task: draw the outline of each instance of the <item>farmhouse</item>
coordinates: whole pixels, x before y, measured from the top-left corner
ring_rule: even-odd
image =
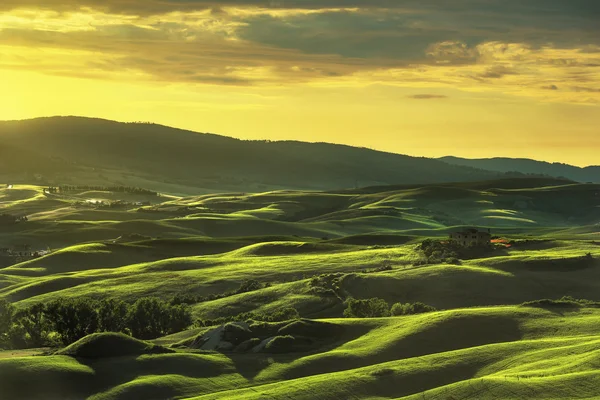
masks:
[[[473,228],[464,231],[456,232],[452,232],[450,235],[450,240],[454,241],[463,246],[482,245],[486,245],[490,243],[491,239],[491,233],[488,229],[488,232],[484,232]]]

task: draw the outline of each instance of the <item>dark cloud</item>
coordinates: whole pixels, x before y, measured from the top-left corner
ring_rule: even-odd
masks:
[[[542,89],[549,90],[551,90],[555,91],[560,89],[555,85],[548,85],[546,86],[542,86]]]
[[[418,11],[444,13],[451,13],[455,16],[482,16],[481,26],[485,27],[487,22],[485,18],[494,14],[499,20],[509,16],[513,24],[526,26],[537,21],[541,18],[554,18],[562,28],[568,27],[581,28],[581,22],[586,21],[594,30],[597,25],[597,19],[600,15],[600,3],[596,0],[429,0],[222,0],[218,1],[196,0],[1,0],[0,10],[10,10],[20,8],[41,8],[58,11],[72,11],[90,7],[97,10],[134,15],[149,15],[180,11],[221,10],[228,7],[252,8],[262,8],[274,10],[300,9],[309,10],[321,10],[331,8],[357,8],[366,10],[381,9],[397,10],[413,12]],[[578,18],[578,22],[574,21],[571,17]]]
[[[414,99],[420,100],[439,99],[444,99],[448,97],[449,96],[434,94],[417,94],[409,96],[408,95],[409,98]]]
[[[4,45],[94,52],[98,58],[88,62],[91,71],[72,71],[73,75],[107,76],[129,70],[141,71],[154,79],[166,81],[230,85],[283,84],[344,77],[350,80],[357,76],[393,72],[381,79],[386,83],[434,82],[452,86],[466,81],[468,85],[512,85],[518,88],[556,90],[546,84],[556,80],[538,75],[539,66],[560,69],[566,82],[560,90],[594,93],[595,72],[600,64],[595,54],[600,50],[600,0],[282,0],[278,1],[238,0],[209,1],[191,0],[0,0],[0,11],[18,8],[43,8],[54,11],[85,11],[84,7],[128,16],[103,16],[100,22],[80,30],[60,31],[33,20],[30,27],[0,28],[0,41]],[[22,67],[68,76],[68,67],[46,63],[26,65]],[[422,94],[410,97],[416,99],[439,99],[445,96]],[[544,53],[545,49],[558,49],[550,56]],[[13,63],[5,68],[18,68],[19,63]],[[208,11],[200,16],[191,11]],[[176,10],[184,14],[165,15]]]

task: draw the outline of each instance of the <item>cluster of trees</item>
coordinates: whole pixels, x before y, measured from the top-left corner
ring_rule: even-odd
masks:
[[[312,293],[322,296],[326,296],[337,297],[341,299],[345,297],[345,294],[341,287],[342,281],[346,275],[342,273],[334,273],[330,274],[323,274],[312,277],[308,284],[311,289]]]
[[[168,302],[173,305],[186,304],[191,305],[211,301],[228,297],[235,295],[259,290],[265,288],[267,288],[271,286],[270,282],[262,283],[256,280],[249,279],[242,282],[238,289],[217,294],[213,294],[206,296],[193,295],[189,294],[181,295],[179,294],[175,296]]]
[[[5,226],[14,225],[23,222],[27,222],[29,217],[25,216],[16,216],[11,214],[5,213],[1,214],[0,215],[0,226]]]
[[[79,206],[89,206],[91,205],[98,209],[123,209],[131,207],[148,206],[152,204],[149,202],[129,202],[121,200],[113,201],[105,201],[100,200],[92,202],[77,202],[76,204]]]
[[[106,299],[99,301],[87,298],[71,299],[58,299],[48,303],[39,303],[18,311],[8,302],[0,299],[0,347],[11,348],[24,348],[50,346],[60,343],[68,345],[90,334],[101,332],[122,332],[140,339],[151,339],[182,331],[193,324],[192,314],[186,305],[173,305],[154,297],[139,298],[135,303],[129,304],[120,300]]]
[[[360,299],[349,298],[346,303],[347,307],[344,311],[344,316],[348,318],[371,318],[397,316],[417,314],[438,311],[435,307],[430,306],[420,302],[412,303],[395,303],[390,307],[386,301],[380,298]]]
[[[417,248],[424,256],[413,264],[418,265],[423,265],[445,263],[459,265],[461,259],[469,259],[482,257],[495,249],[491,244],[487,245],[476,245],[465,247],[454,241],[444,241],[425,239]]]
[[[99,191],[110,192],[125,193],[147,195],[158,196],[157,192],[141,188],[125,186],[108,186],[76,185],[63,185],[56,187],[48,187],[44,190],[48,193],[54,194],[59,193],[75,192],[86,191]]]
[[[423,254],[424,258],[420,260],[416,263],[421,265],[443,263],[456,264],[460,264],[459,255],[463,250],[459,244],[453,241],[443,242],[436,240],[426,239],[417,247]]]

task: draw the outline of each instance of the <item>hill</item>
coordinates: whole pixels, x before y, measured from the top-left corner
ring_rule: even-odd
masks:
[[[464,166],[505,173],[515,171],[526,174],[537,174],[555,177],[561,177],[580,182],[589,182],[600,183],[600,166],[591,166],[583,168],[561,163],[551,163],[529,159],[515,158],[497,158],[475,159],[468,159],[448,156],[438,159],[449,164],[457,166]]]
[[[261,191],[275,189],[314,189],[323,190],[362,186],[483,180],[496,178],[501,174],[462,166],[449,166],[441,161],[424,158],[418,158],[354,147],[324,143],[245,141],[218,135],[192,132],[153,124],[129,124],[97,119],[70,117],[54,117],[20,121],[0,122],[0,154],[10,154],[12,158],[0,161],[0,179],[21,183],[90,184],[139,186],[163,192],[188,193],[223,191]]]
[[[532,177],[452,183],[410,184],[323,191],[278,190],[259,193],[224,193],[184,196],[88,187],[51,191],[36,185],[0,185],[0,213],[28,218],[2,218],[0,229],[0,299],[10,302],[16,311],[10,335],[0,334],[0,346],[15,349],[0,352],[0,391],[2,399],[88,399],[92,400],[230,398],[321,399],[592,398],[598,393],[600,242],[600,185],[581,184],[558,178]],[[45,341],[30,342],[35,322],[56,318],[54,305],[40,315],[36,311],[58,299],[84,300],[91,308],[77,313],[86,321],[100,300],[115,299],[113,313],[132,315],[133,304],[143,297],[157,297],[172,304],[185,304],[195,324],[139,339],[122,334],[106,333],[92,322],[76,342],[64,342],[56,321],[43,329]],[[446,239],[448,232],[474,226],[490,230],[500,242],[481,249],[424,252],[424,239]],[[423,303],[431,307],[426,314],[348,319],[345,310],[352,301],[376,298],[388,309]],[[58,166],[91,168],[56,160]],[[48,345],[51,349],[18,349]]]

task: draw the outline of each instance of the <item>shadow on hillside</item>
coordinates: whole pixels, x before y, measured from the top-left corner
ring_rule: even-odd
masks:
[[[518,260],[505,262],[497,266],[500,269],[516,273],[520,271],[559,272],[567,272],[578,271],[598,267],[600,267],[600,259],[586,256],[579,256],[577,257],[545,259]]]
[[[273,364],[291,364],[299,359],[325,353],[332,351],[341,346],[366,334],[374,328],[374,326],[348,325],[343,327],[343,330],[340,336],[330,343],[322,342],[316,349],[309,351],[301,351],[282,354],[258,353],[250,353],[241,354],[229,353],[225,354],[234,364],[238,373],[248,380],[252,380],[263,370]]]
[[[311,362],[291,368],[285,374],[284,379],[293,379],[304,376],[353,369],[385,362],[474,347],[490,344],[521,340],[522,336],[517,320],[505,316],[460,314],[450,318],[438,321],[426,326],[421,330],[387,343],[382,343],[368,355],[361,356],[345,353],[327,354],[322,357]]]
[[[94,376],[93,383],[90,382],[88,389],[90,395],[96,393],[103,392],[145,376],[179,376],[189,378],[215,378],[221,375],[233,372],[229,366],[216,360],[208,358],[206,354],[202,355],[191,353],[175,353],[156,356],[131,356],[94,359],[86,358],[77,358],[78,362],[89,367],[94,370]],[[128,392],[123,398],[155,399],[174,398],[181,396],[179,389],[168,384],[159,385],[149,382],[143,385],[136,385],[123,389]]]

